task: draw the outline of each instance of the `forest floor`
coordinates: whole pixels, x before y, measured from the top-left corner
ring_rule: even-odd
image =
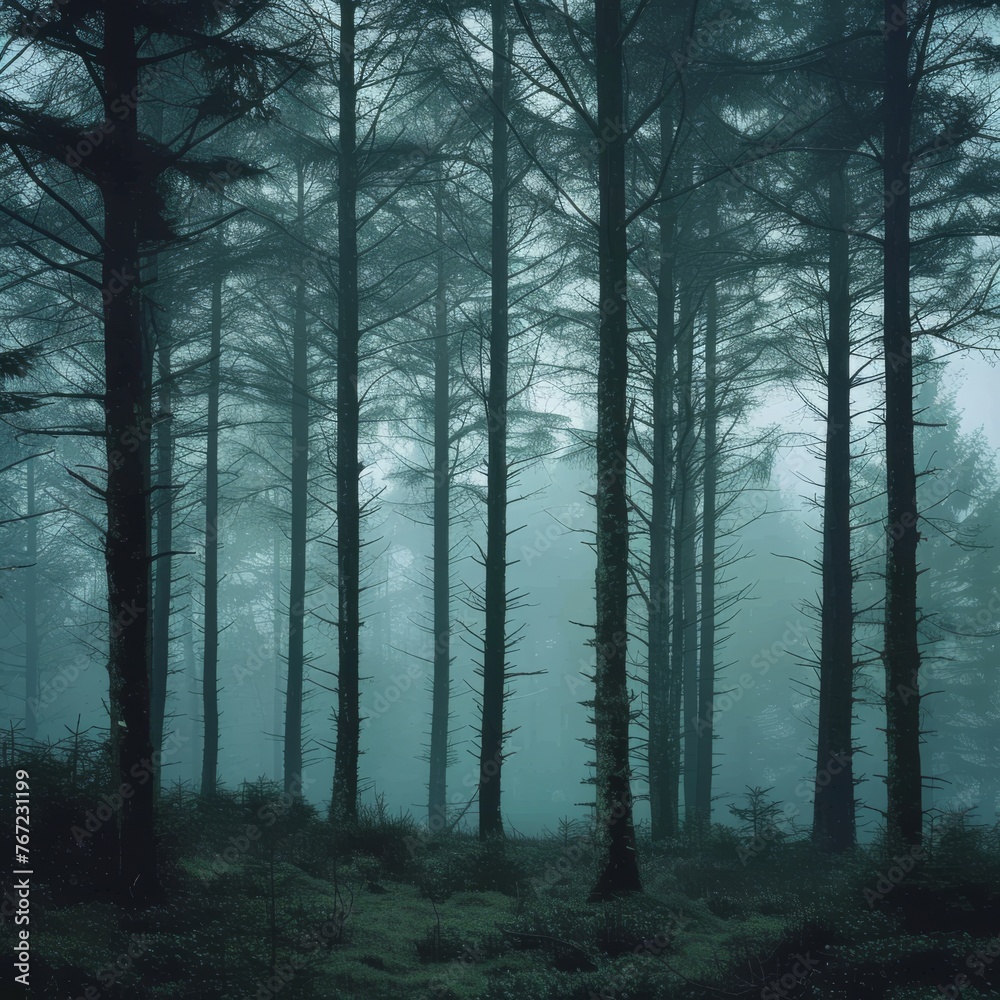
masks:
[[[644,891],[607,903],[588,902],[596,862],[584,826],[566,822],[551,836],[483,844],[466,832],[428,837],[410,819],[368,807],[354,828],[337,831],[301,802],[282,810],[280,789],[260,781],[206,803],[179,789],[166,796],[161,813],[165,902],[140,912],[124,912],[109,897],[110,880],[101,876],[107,828],[89,837],[71,836],[73,804],[64,802],[59,836],[48,848],[59,878],[36,878],[32,899],[32,996],[63,1000],[410,1000],[691,1000],[717,997],[917,1000],[1000,996],[1000,834],[960,819],[940,831],[926,851],[914,858],[888,856],[874,845],[831,860],[802,841],[760,841],[755,854],[736,830],[718,824],[701,842],[638,843]],[[5,955],[11,955],[14,928],[7,922],[0,933]]]

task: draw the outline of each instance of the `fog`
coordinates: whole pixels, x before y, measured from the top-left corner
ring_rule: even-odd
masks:
[[[351,1000],[692,1000],[696,997],[838,998],[995,995],[1000,866],[1000,697],[996,669],[1000,617],[999,168],[1000,22],[992,2],[845,3],[493,0],[489,3],[303,0],[152,1],[5,5],[0,25],[0,783],[14,794],[0,912],[6,974],[25,995],[79,999],[347,997]]]

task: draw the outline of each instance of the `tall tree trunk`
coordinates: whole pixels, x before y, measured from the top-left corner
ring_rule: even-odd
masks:
[[[218,469],[219,429],[220,366],[222,317],[222,275],[218,272],[213,279],[211,292],[209,393],[208,400],[206,456],[204,627],[203,672],[203,690],[204,746],[202,762],[201,795],[207,799],[215,796],[218,768],[219,732],[218,688],[218,631],[219,473]]]
[[[922,781],[920,755],[920,719],[917,572],[918,527],[914,445],[912,332],[910,322],[910,211],[909,180],[912,101],[908,71],[909,39],[908,0],[885,0],[885,60],[883,181],[886,194],[884,257],[884,290],[885,416],[888,538],[887,543],[884,648],[887,754],[887,832],[891,842],[919,846],[922,832]]]
[[[172,550],[173,506],[173,443],[171,365],[171,324],[169,314],[150,298],[146,299],[146,319],[150,336],[156,346],[159,415],[156,424],[156,478],[158,487],[156,509],[156,544],[157,558],[155,563],[152,639],[151,718],[151,738],[156,752],[162,747],[168,682],[170,643],[169,637],[173,563],[168,554]],[[155,769],[159,789],[160,766]]]
[[[706,291],[703,506],[702,519],[701,600],[698,683],[698,715],[695,725],[696,748],[694,821],[700,830],[707,831],[711,823],[713,760],[713,705],[715,690],[715,635],[716,515],[718,461],[716,379],[717,362],[718,305],[716,281],[712,279]],[[715,231],[715,206],[713,206],[712,235]]]
[[[148,261],[144,277],[143,316],[147,341],[155,352],[159,414],[155,422],[156,435],[155,552],[153,595],[151,697],[151,738],[154,751],[159,753],[163,743],[168,681],[170,648],[170,621],[173,565],[171,553],[173,546],[173,440],[171,368],[172,360],[171,315],[162,293],[162,277],[158,254]],[[159,101],[141,102],[147,134],[157,141],[163,142],[163,103]],[[157,757],[155,794],[159,795],[162,763]]]
[[[601,144],[598,160],[599,194],[599,260],[600,310],[596,453],[596,660],[594,704],[599,875],[591,896],[603,900],[619,892],[641,890],[633,827],[629,736],[630,702],[627,680],[628,527],[626,486],[628,358],[625,140],[621,131],[624,109],[621,0],[595,0],[595,49],[598,127],[617,126],[619,135]]]
[[[659,248],[660,254],[657,294],[657,316],[652,407],[653,430],[649,574],[648,649],[648,692],[649,700],[648,763],[652,840],[677,836],[679,821],[677,809],[677,776],[679,772],[679,749],[676,714],[671,715],[670,678],[670,498],[673,474],[674,313],[675,305],[674,259],[675,211],[670,202],[662,201],[658,209]],[[665,100],[660,111],[661,158],[669,157],[673,134],[673,116]]]
[[[193,785],[200,781],[201,761],[194,749],[198,744],[198,719],[203,707],[200,692],[201,679],[198,675],[198,664],[194,647],[194,624],[192,619],[184,633],[184,648],[185,672],[189,682],[189,704],[188,717],[190,721],[191,752],[190,757],[190,779]]]
[[[282,693],[281,660],[282,662],[281,647],[282,623],[281,606],[282,581],[281,576],[281,545],[279,536],[276,532],[273,542],[273,605],[272,642],[274,662],[273,719],[274,746],[273,751],[273,772],[276,781],[282,775],[284,742],[282,731],[282,723],[284,708]]]
[[[337,355],[337,521],[339,614],[338,619],[339,650],[337,728],[331,816],[337,820],[353,820],[357,814],[360,726],[359,686],[360,600],[360,506],[359,489],[361,466],[359,459],[359,323],[357,203],[358,173],[355,60],[355,0],[340,3],[341,17],[339,68],[340,152],[338,206],[339,308]]]
[[[674,457],[670,510],[672,515],[670,544],[672,555],[670,569],[671,602],[667,715],[669,721],[664,726],[673,746],[673,753],[670,759],[670,769],[666,776],[664,794],[669,796],[670,808],[675,819],[675,833],[679,832],[680,814],[680,787],[682,771],[681,747],[683,738],[681,716],[684,672],[684,592],[683,585],[684,553],[683,549],[685,507],[683,502],[682,437],[685,425],[679,407],[675,422]],[[678,395],[677,377],[675,372],[674,395]]]
[[[119,876],[124,898],[141,902],[159,895],[150,721],[151,675],[150,610],[151,517],[150,513],[151,349],[145,339],[141,313],[140,280],[141,207],[149,201],[135,114],[128,114],[107,137],[109,176],[101,183],[104,213],[104,250],[102,262],[102,294],[104,331],[106,484],[107,524],[105,548],[110,624],[109,662],[111,711],[119,781],[134,789],[119,812],[120,856]],[[138,92],[139,79],[133,8],[106,9],[101,63],[106,116],[109,121],[118,119],[110,106],[118,95]]]
[[[291,794],[300,786],[302,767],[302,733],[306,572],[307,548],[307,513],[310,427],[305,279],[300,270],[294,289],[292,342],[291,429],[292,442],[291,465],[291,527],[287,670],[285,710],[283,787]],[[304,219],[305,180],[304,165],[297,165],[297,227],[301,239]]]
[[[850,267],[845,166],[842,162],[830,175],[829,206],[830,213],[827,366],[827,424],[824,493],[820,676],[820,693],[812,838],[820,848],[834,852],[848,851],[855,843],[855,813],[852,759],[853,681],[853,575],[851,551],[851,427],[851,340]]]
[[[38,521],[36,514],[35,459],[31,458],[26,464],[27,518],[26,570],[24,583],[25,645],[25,735],[30,741],[37,737],[37,710],[39,706],[39,661],[40,643],[38,615],[38,591],[37,570],[38,548]]]
[[[698,618],[697,595],[697,505],[695,476],[697,435],[694,407],[694,347],[695,325],[690,289],[684,289],[680,296],[680,313],[677,370],[678,414],[678,460],[676,474],[678,481],[677,518],[678,536],[677,543],[676,585],[679,589],[681,621],[675,625],[675,635],[680,637],[680,647],[677,652],[681,673],[684,749],[683,776],[685,822],[694,821],[698,744]]]
[[[433,550],[433,631],[434,638],[432,704],[428,799],[428,826],[435,832],[446,823],[450,682],[450,409],[450,364],[447,319],[447,282],[443,228],[442,183],[439,179],[435,189],[436,233],[437,241],[435,314],[434,397]]]
[[[506,669],[506,631],[507,601],[506,568],[508,358],[509,354],[508,308],[509,259],[508,234],[509,194],[507,117],[507,0],[492,0],[492,64],[493,111],[491,161],[492,209],[490,367],[487,403],[487,546],[485,566],[485,633],[479,791],[479,837],[503,836],[501,809],[501,777],[503,746],[503,707]]]

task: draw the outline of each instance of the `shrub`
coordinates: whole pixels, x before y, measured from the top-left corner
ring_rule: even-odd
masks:
[[[33,856],[46,859],[33,876],[36,896],[45,885],[55,906],[105,901],[108,886],[117,883],[118,847],[117,819],[123,802],[117,788],[109,741],[102,730],[85,730],[51,744],[21,738],[17,733],[4,738],[0,750],[0,781],[5,789],[14,789],[18,770],[27,771],[31,805],[31,849]],[[0,828],[0,840],[6,857],[14,857],[14,826],[12,822]]]
[[[518,896],[527,891],[529,880],[529,873],[524,863],[524,847],[501,839],[485,842],[464,834],[439,835],[426,841],[419,848],[416,860],[416,881],[424,896],[437,900],[445,899],[455,892],[464,891],[498,892],[510,896]]]
[[[355,821],[334,825],[332,843],[335,857],[366,855],[377,860],[386,875],[398,877],[406,873],[412,866],[412,845],[420,841],[421,831],[410,813],[401,811],[393,816],[386,807],[383,795],[376,795],[374,802],[361,804]]]

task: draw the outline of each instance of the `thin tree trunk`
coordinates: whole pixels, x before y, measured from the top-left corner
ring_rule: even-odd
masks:
[[[491,161],[492,207],[490,367],[487,404],[487,545],[485,565],[485,634],[479,792],[479,837],[503,836],[501,809],[501,776],[503,748],[503,706],[506,669],[506,626],[507,606],[506,566],[508,357],[509,353],[508,308],[509,259],[508,238],[509,193],[507,116],[507,0],[492,0],[493,113]]]
[[[887,201],[885,212],[884,287],[885,416],[888,536],[887,543],[884,643],[887,755],[887,831],[890,842],[917,846],[922,840],[922,781],[920,755],[920,716],[917,587],[917,557],[918,529],[914,445],[912,332],[910,322],[910,212],[909,179],[912,102],[908,69],[909,41],[908,0],[886,0],[884,10],[886,30],[884,46],[885,65],[883,178]]]
[[[442,181],[435,187],[436,230],[437,242],[435,315],[434,462],[433,491],[433,628],[434,639],[432,707],[428,801],[428,825],[431,830],[441,829],[446,823],[450,672],[450,366],[447,319],[447,279],[444,256],[442,196]]]
[[[823,525],[820,692],[812,840],[825,851],[840,852],[850,849],[855,843],[855,812],[852,761],[853,676],[853,576],[851,552],[851,485],[850,452],[851,350],[850,329],[851,319],[849,241],[847,230],[847,188],[843,162],[831,173],[829,197],[830,214],[827,367],[827,423]]]
[[[351,0],[340,4],[341,18],[339,65],[340,149],[338,205],[339,311],[337,354],[337,521],[339,614],[338,619],[339,650],[337,728],[331,816],[337,820],[353,820],[357,814],[360,726],[359,685],[360,628],[360,508],[359,487],[361,467],[359,459],[359,304],[357,258],[357,198],[358,176],[355,58],[355,3]]]
[[[200,694],[201,679],[198,675],[198,662],[195,655],[194,642],[194,622],[190,621],[184,635],[184,646],[185,672],[190,682],[189,693],[189,710],[191,746],[190,761],[190,780],[194,786],[200,781],[200,768],[201,762],[194,749],[198,744],[198,717],[202,708],[202,700]]]
[[[292,793],[299,787],[302,771],[302,735],[305,602],[307,545],[307,513],[310,422],[308,372],[308,350],[304,275],[299,271],[294,290],[292,344],[291,427],[292,446],[291,459],[291,524],[287,670],[285,712],[283,785],[286,792]],[[304,218],[304,165],[300,162],[297,166],[297,227],[301,238]]]
[[[279,536],[276,532],[273,542],[273,607],[272,640],[274,663],[273,720],[274,745],[273,750],[273,772],[276,781],[283,776],[283,761],[284,739],[282,732],[282,723],[284,711],[284,703],[282,695],[281,656],[282,617],[281,612],[281,545]]]
[[[672,555],[670,569],[671,603],[667,715],[668,721],[665,725],[665,737],[671,740],[673,752],[670,758],[670,769],[666,776],[664,794],[669,796],[669,806],[675,819],[675,833],[679,832],[680,816],[680,789],[682,770],[681,750],[682,736],[681,710],[683,691],[684,622],[683,557],[684,521],[682,453],[681,444],[685,426],[682,415],[678,409],[675,427],[673,476],[671,486],[671,534],[670,543]],[[675,373],[674,394],[678,393]]]
[[[717,362],[718,303],[716,282],[711,280],[706,292],[703,510],[702,517],[701,600],[698,682],[698,713],[695,732],[696,742],[695,799],[694,820],[699,829],[707,831],[711,823],[713,760],[713,705],[715,690],[715,635],[716,513],[718,462],[716,380]]]
[[[677,797],[677,776],[679,772],[679,746],[676,729],[676,718],[671,718],[670,677],[670,497],[673,475],[674,311],[675,307],[674,244],[676,217],[670,202],[662,201],[658,210],[659,246],[660,254],[657,294],[657,317],[652,408],[653,433],[650,534],[648,634],[648,689],[649,703],[648,764],[652,840],[675,837],[678,830]],[[674,121],[666,100],[660,110],[661,157],[669,157]]]
[[[219,536],[218,529],[219,483],[218,463],[221,331],[222,325],[222,275],[218,272],[212,282],[209,385],[206,452],[204,627],[203,672],[203,688],[204,748],[202,761],[201,796],[211,798],[215,796],[218,768],[219,732],[218,685],[218,566]]]
[[[169,315],[152,300],[146,300],[146,318],[150,334],[156,345],[157,359],[159,417],[156,424],[156,476],[158,487],[156,510],[156,548],[158,557],[155,563],[152,639],[151,731],[154,749],[159,751],[163,741],[169,665],[170,643],[169,637],[173,563],[168,553],[173,549],[173,443],[171,365],[171,325]],[[159,788],[160,766],[155,769]]]
[[[106,483],[107,525],[105,547],[110,623],[109,661],[111,710],[119,780],[134,790],[120,809],[120,880],[125,898],[143,902],[159,895],[150,720],[151,675],[150,608],[151,517],[150,513],[151,351],[144,337],[139,280],[142,206],[148,195],[148,183],[142,175],[142,157],[135,114],[127,115],[107,137],[109,176],[102,184],[104,215],[104,252],[102,262],[102,292],[104,331]],[[117,95],[137,93],[139,81],[134,12],[128,7],[106,11],[101,59],[107,119],[116,120],[111,104]]]
[[[35,460],[30,458],[26,464],[27,492],[27,530],[25,586],[24,594],[25,624],[25,735],[30,741],[37,737],[37,709],[39,705],[39,664],[40,642],[38,623],[38,593],[37,570],[38,548],[38,520],[36,514]]]
[[[633,829],[629,732],[631,702],[627,682],[628,527],[626,478],[628,421],[627,416],[628,365],[626,296],[627,277],[625,140],[621,134],[602,144],[598,158],[599,194],[599,255],[600,311],[596,454],[596,660],[594,704],[599,875],[591,896],[603,900],[617,893],[641,889]],[[624,108],[621,0],[595,0],[595,50],[598,124],[622,125]]]
[[[147,291],[143,298],[143,317],[147,342],[155,351],[158,387],[158,416],[156,422],[156,468],[155,519],[156,559],[154,565],[153,596],[151,696],[151,738],[155,753],[162,749],[165,722],[170,650],[170,621],[173,565],[171,553],[173,546],[173,440],[171,368],[172,360],[171,314],[162,299],[159,257],[155,254],[148,263],[145,284]],[[163,141],[163,103],[158,101],[141,103],[145,118],[146,132],[157,141]],[[162,763],[158,757],[155,769],[155,795],[159,795]]]
[[[693,822],[695,809],[698,739],[698,626],[697,587],[697,512],[695,474],[696,450],[696,429],[693,397],[694,319],[690,290],[684,290],[680,297],[680,334],[678,338],[677,390],[678,394],[678,462],[676,475],[679,481],[675,580],[679,590],[681,621],[675,625],[674,635],[680,639],[680,647],[676,652],[681,671],[681,682],[684,754],[683,768],[684,814],[685,822]]]

